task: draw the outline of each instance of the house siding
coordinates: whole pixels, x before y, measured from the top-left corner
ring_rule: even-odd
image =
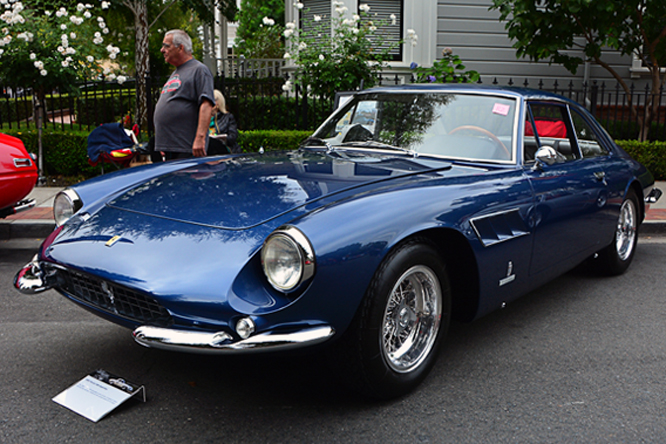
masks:
[[[550,87],[556,79],[560,87],[565,87],[571,83],[576,87],[580,86],[586,78],[590,81],[604,82],[608,85],[615,85],[615,81],[607,70],[594,63],[590,63],[587,70],[582,64],[574,75],[560,65],[547,63],[548,61],[533,62],[526,58],[518,58],[504,27],[504,23],[499,21],[499,11],[489,10],[492,0],[474,0],[453,2],[437,0],[437,26],[436,45],[438,58],[444,48],[449,47],[462,59],[467,69],[472,69],[481,73],[481,81],[487,84],[496,81],[501,84],[507,84],[511,80],[517,84],[522,84],[526,81],[533,87],[542,79],[546,88]],[[631,58],[609,50],[604,53],[603,60],[608,63],[625,79],[630,80]],[[582,51],[568,51],[573,55],[582,56]]]

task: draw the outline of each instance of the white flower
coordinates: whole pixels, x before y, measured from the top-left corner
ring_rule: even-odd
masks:
[[[62,46],[58,46],[57,50],[59,53],[63,53],[65,50],[66,49]]]
[[[294,5],[298,10],[303,9],[304,5],[303,3],[299,2],[295,2]]]
[[[324,61],[325,59],[324,55],[322,54],[320,54],[318,58],[319,58],[320,61]]]
[[[43,69],[44,65],[42,61],[35,61],[34,64],[35,68],[39,69]]]
[[[100,17],[97,17],[97,21],[100,22],[104,22],[104,18]]]
[[[375,32],[377,29],[377,27],[373,25],[368,27],[371,32]]]
[[[0,49],[0,54],[1,56],[4,52],[4,50],[2,49]]]
[[[68,47],[67,49],[66,47],[65,54],[75,54],[76,52],[77,51],[73,48],[72,47]]]
[[[102,9],[108,9],[110,5],[109,2],[105,1],[102,1],[101,5]]]
[[[285,28],[287,29],[291,29],[292,30],[296,29],[296,26],[294,22],[289,22],[285,24]]]
[[[69,36],[72,39],[76,39],[77,35],[75,34],[77,33],[71,32]]]
[[[290,29],[285,29],[285,31],[283,33],[284,37],[287,38],[291,37],[294,33],[294,30]]]
[[[358,21],[360,20],[360,16],[358,14],[354,14],[352,17],[352,18],[354,21]]]
[[[70,16],[70,21],[76,25],[80,25],[83,23],[84,19],[80,17],[74,16]]]
[[[124,83],[127,79],[125,76],[121,75],[119,75],[116,80],[120,84]]]
[[[66,68],[67,67],[69,66],[69,62],[65,60],[61,62],[61,65]]]
[[[290,59],[291,57],[291,56],[287,51],[283,56],[284,59]]]
[[[291,81],[287,80],[283,85],[282,87],[283,91],[288,92],[291,90],[292,86],[292,85]]]
[[[391,23],[392,25],[396,25],[397,23],[397,18],[395,14],[392,14],[388,17],[391,19]]]
[[[350,32],[354,34],[358,34],[359,33],[359,29],[355,27],[351,27],[353,28],[350,28]]]
[[[314,21],[317,22],[321,21],[322,17],[321,15],[314,15]]]
[[[35,53],[31,53],[29,56],[31,60],[35,60],[36,59],[36,55]]]
[[[268,17],[264,17],[262,20],[263,24],[267,26],[273,26],[275,23],[276,22],[272,19]]]
[[[92,17],[91,13],[89,11],[85,11],[83,15],[86,19],[88,19]]]
[[[108,34],[109,32],[109,28],[104,28],[102,31],[103,34]]]
[[[299,51],[300,49],[301,51],[306,49],[307,48],[307,44],[305,42],[301,42],[298,47]]]
[[[52,15],[52,11],[48,11],[48,10],[43,13],[48,17],[50,17]]]
[[[56,16],[59,17],[67,16],[68,14],[67,10],[63,7],[62,7],[56,12]]]
[[[335,8],[335,12],[340,15],[342,15],[349,9],[345,6],[340,6]]]
[[[356,22],[352,19],[344,19],[342,23],[346,26],[354,26]]]
[[[108,75],[106,79],[108,81],[112,81],[116,79],[116,75],[112,73]]]
[[[42,76],[46,76],[48,73],[45,69],[41,69],[40,72],[40,73]]]
[[[344,6],[344,2],[342,1],[333,1],[332,3],[334,7],[339,7]]]
[[[61,30],[65,30],[67,29],[67,25],[63,24],[61,26],[60,24],[60,28]]]
[[[359,10],[364,11],[362,12],[368,13],[370,9],[370,6],[366,4],[362,4],[359,6]]]
[[[90,56],[88,56],[87,55],[86,60],[90,63],[94,62],[94,57]]]

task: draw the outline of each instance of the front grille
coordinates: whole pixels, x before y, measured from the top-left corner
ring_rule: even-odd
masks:
[[[102,310],[143,324],[157,326],[168,326],[172,324],[173,320],[168,311],[150,296],[95,277],[68,269],[58,267],[56,273],[58,277],[58,286],[71,297],[94,306]]]

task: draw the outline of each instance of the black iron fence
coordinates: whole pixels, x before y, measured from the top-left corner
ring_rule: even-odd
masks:
[[[220,76],[215,78],[215,86],[225,94],[229,110],[234,114],[241,130],[254,130],[271,129],[279,130],[300,129],[314,129],[333,109],[333,102],[310,96],[297,79],[285,77],[230,77]],[[561,85],[556,81],[548,84],[543,81],[530,83],[526,80],[517,84],[510,80],[508,85],[533,88],[560,94],[575,100],[590,110],[616,139],[637,139],[639,132],[639,117],[645,117],[648,110],[645,103],[656,102],[649,139],[654,140],[666,140],[666,98],[662,87],[659,91],[652,91],[649,86],[640,89],[633,87],[628,94],[618,85],[610,87],[604,83],[585,84],[575,88],[573,84]],[[88,131],[100,124],[127,119],[130,123],[135,121],[134,111],[137,98],[135,82],[131,80],[120,85],[114,82],[89,82],[78,85],[76,93],[61,92],[57,89],[48,94],[45,103],[46,119],[45,128],[65,130],[70,129]],[[35,128],[31,90],[14,85],[0,88],[0,128]],[[152,134],[152,112],[166,78],[151,78],[146,80],[148,85],[148,125],[144,130]],[[409,83],[413,80],[409,77],[395,75],[381,78],[384,85]],[[282,88],[289,79],[292,86],[287,92]],[[635,105],[635,112],[630,108],[629,103]]]

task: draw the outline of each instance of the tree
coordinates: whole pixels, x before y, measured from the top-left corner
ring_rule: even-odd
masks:
[[[238,26],[236,40],[234,44],[238,53],[248,58],[281,58],[284,52],[284,44],[279,30],[284,25],[285,5],[284,0],[242,0],[240,10],[237,16]]]
[[[26,6],[19,1],[0,0],[5,6],[4,12],[0,17],[2,32],[0,36],[0,79],[24,87],[32,87],[34,112],[38,129],[39,162],[40,176],[43,172],[42,157],[42,123],[44,116],[45,95],[56,89],[65,92],[78,93],[77,81],[105,76],[110,80],[116,79],[121,83],[125,80],[125,76],[117,76],[107,68],[103,68],[103,63],[109,60],[113,61],[119,52],[119,48],[108,43],[109,28],[95,7],[90,4],[49,1],[36,1]]]
[[[543,60],[561,64],[574,75],[580,64],[584,62],[583,58],[566,52],[572,49],[581,49],[587,60],[592,60],[607,70],[618,82],[627,94],[629,107],[641,126],[640,140],[646,140],[651,122],[659,105],[655,96],[666,79],[666,74],[661,74],[661,68],[666,62],[666,2],[662,0],[494,0],[492,8],[500,11],[500,20],[505,21],[509,37],[514,39],[518,57],[527,56],[534,61]],[[611,48],[625,55],[636,55],[650,71],[653,94],[646,99],[644,115],[639,112],[636,103],[632,102],[629,86],[613,67],[603,59],[605,48]]]

